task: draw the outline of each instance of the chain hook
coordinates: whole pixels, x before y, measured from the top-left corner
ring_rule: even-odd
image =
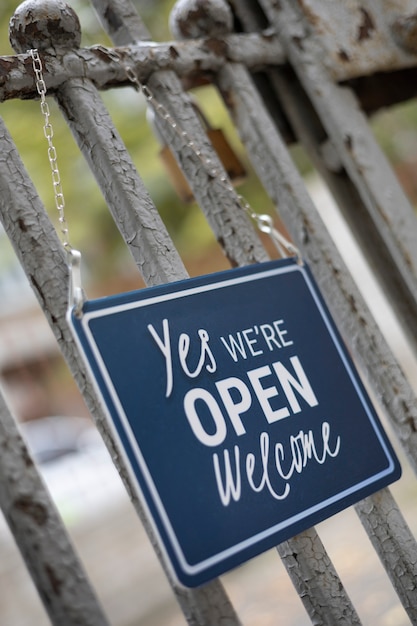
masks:
[[[82,287],[81,274],[81,252],[72,248],[67,250],[68,265],[70,273],[69,296],[69,303],[73,308],[75,316],[79,318],[82,316],[83,305],[85,301],[85,295]]]
[[[299,249],[293,244],[279,231],[274,227],[272,217],[267,214],[258,214],[252,211],[250,215],[255,222],[260,231],[269,235],[273,241],[279,253],[282,257],[286,257],[289,254],[296,257],[298,263],[302,265],[303,263]]]

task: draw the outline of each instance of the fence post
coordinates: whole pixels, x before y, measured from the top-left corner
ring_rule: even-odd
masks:
[[[106,626],[108,622],[91,587],[56,509],[31,458],[3,396],[0,391],[0,506],[12,532],[52,623],[56,626]]]

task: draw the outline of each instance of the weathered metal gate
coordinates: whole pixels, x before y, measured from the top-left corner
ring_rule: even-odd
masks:
[[[412,346],[416,347],[417,291],[417,223],[414,212],[371,133],[365,114],[414,95],[417,59],[417,3],[413,0],[305,0],[296,2],[288,0],[186,0],[178,3],[171,16],[177,41],[154,44],[129,0],[91,0],[118,52],[104,47],[79,48],[79,26],[74,12],[60,0],[27,0],[12,19],[11,36],[17,55],[0,58],[0,100],[38,97],[30,49],[39,49],[47,91],[55,97],[101,189],[115,221],[148,286],[186,278],[186,270],[100,98],[99,90],[129,84],[131,73],[148,86],[168,115],[158,122],[158,131],[173,151],[211,227],[233,266],[265,261],[268,256],[232,188],[224,184],[203,165],[211,162],[217,171],[223,171],[181,81],[187,78],[187,87],[202,81],[213,83],[222,95],[253,165],[293,239],[311,267],[341,331],[369,385],[393,427],[412,467],[417,471],[417,403],[409,383],[393,357],[344,264],[304,186],[287,150],[287,142],[300,141],[331,190],[389,297]],[[107,624],[21,439],[4,399],[0,403],[0,502],[54,625]],[[121,461],[66,323],[68,271],[65,253],[3,122],[0,127],[0,217],[83,395],[129,491],[129,477]],[[313,624],[360,624],[360,620],[314,528],[280,545],[277,549]],[[417,546],[388,488],[357,504],[356,510],[412,624],[417,624]],[[241,623],[219,580],[190,591],[170,582],[188,623],[209,626]],[[198,145],[202,160],[168,121],[170,115]],[[135,496],[133,502],[155,547],[153,529]]]

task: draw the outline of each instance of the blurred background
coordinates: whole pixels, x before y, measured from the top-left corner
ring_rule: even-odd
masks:
[[[0,227],[0,382],[12,410],[22,427],[43,475],[113,626],[174,626],[185,623],[111,461],[94,428],[81,397],[61,357],[53,337],[7,239]],[[51,118],[66,203],[66,213],[72,244],[82,252],[84,282],[89,298],[143,287],[143,283],[105,205],[104,200],[54,102],[50,100]],[[197,206],[178,199],[167,176],[159,155],[161,148],[146,121],[144,100],[132,89],[113,90],[101,94],[191,276],[228,268],[228,264]],[[320,525],[320,534],[366,625],[399,626],[408,623],[352,509]],[[259,557],[224,577],[224,583],[245,625],[299,626],[310,623],[274,550]],[[392,313],[326,191],[300,146],[291,146],[291,151],[309,190],[377,320],[416,390],[417,382],[416,362]],[[29,173],[53,221],[57,222],[40,102],[14,100],[0,104],[0,112],[13,138]],[[5,626],[42,626],[49,623],[5,522],[0,525],[0,625]],[[396,171],[413,205],[417,204],[417,107],[414,101],[379,113],[371,121],[375,134]],[[259,213],[274,211],[250,166],[216,90],[205,86],[193,91],[212,127],[223,129],[248,173],[239,191]],[[138,0],[133,1],[156,42],[169,40],[168,19],[173,0]],[[68,0],[82,21],[83,45],[110,44],[87,0]],[[392,488],[413,531],[417,530],[416,485],[400,452],[405,476]],[[14,54],[8,42],[8,22],[18,4],[15,0],[2,0],[0,7],[0,55]]]

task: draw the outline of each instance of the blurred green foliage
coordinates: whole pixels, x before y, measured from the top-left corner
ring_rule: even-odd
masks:
[[[395,165],[411,159],[415,160],[417,157],[417,109],[415,99],[390,109],[386,109],[378,113],[375,117],[373,124],[375,134],[381,146],[389,158]]]

